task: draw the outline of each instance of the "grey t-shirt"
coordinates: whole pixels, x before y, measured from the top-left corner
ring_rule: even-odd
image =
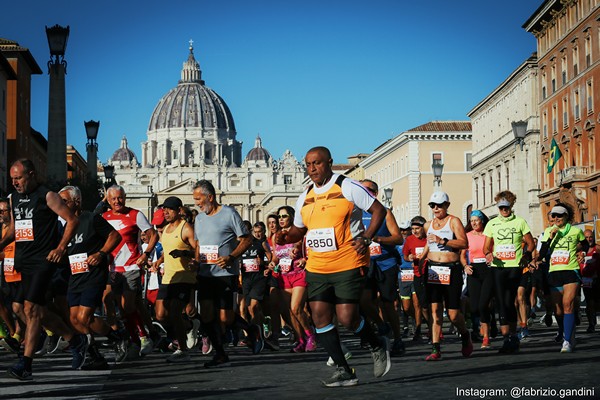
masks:
[[[213,263],[212,262],[218,257],[230,255],[239,244],[238,237],[250,234],[244,225],[242,219],[237,211],[233,207],[222,205],[221,209],[214,215],[209,216],[204,213],[200,213],[196,216],[194,228],[195,235],[200,251],[201,262],[198,272],[198,276],[224,276],[239,275],[239,266],[238,259],[234,260],[233,266],[223,269]]]

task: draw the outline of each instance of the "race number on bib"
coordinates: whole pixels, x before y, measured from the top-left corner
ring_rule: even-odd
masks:
[[[486,258],[474,258],[472,262],[475,263],[486,263]]]
[[[419,259],[421,255],[422,255],[424,251],[424,247],[416,247],[415,250],[415,254]]]
[[[410,269],[402,269],[401,272],[401,282],[413,282],[414,278],[414,270]]]
[[[570,256],[569,250],[554,250],[551,255],[551,265],[555,266],[568,265]]]
[[[333,251],[337,250],[335,239],[334,228],[332,227],[330,228],[314,229],[307,232],[306,238],[306,246],[315,252],[326,252]]]
[[[78,253],[80,254],[70,255],[69,258],[71,272],[73,275],[83,273],[89,273],[89,267],[87,261],[88,256],[87,253]]]
[[[5,274],[12,275],[14,274],[14,258],[5,258],[4,260],[3,269],[5,273]]]
[[[25,242],[34,240],[33,225],[33,221],[30,219],[23,220],[15,220],[15,242]]]
[[[512,261],[516,259],[516,248],[514,244],[500,244],[496,246],[495,250],[496,254],[496,258],[497,258],[503,261]]]
[[[370,255],[371,256],[378,256],[382,254],[382,249],[380,244],[375,242],[372,242],[369,247]]]
[[[293,261],[291,258],[282,258],[279,260],[279,264],[280,270],[282,273],[289,273],[291,270],[292,265]]]
[[[428,274],[428,283],[434,284],[449,285],[450,283],[450,267],[446,267],[442,266],[433,265],[429,267]]]
[[[207,264],[215,264],[219,256],[218,251],[218,245],[201,245],[199,254],[200,258],[200,263]]]
[[[250,259],[243,259],[243,263],[244,271],[247,272],[258,272],[259,270],[259,264],[256,258],[252,258]]]

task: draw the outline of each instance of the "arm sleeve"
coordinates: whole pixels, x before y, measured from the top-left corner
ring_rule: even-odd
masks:
[[[295,205],[295,211],[294,220],[293,222],[296,227],[301,228],[305,228],[305,225],[302,219],[301,210],[305,200],[308,191],[304,191],[299,197]]]
[[[140,230],[143,232],[147,231],[147,230],[152,228],[152,226],[147,219],[143,212],[139,211],[138,211],[136,219],[136,223]]]
[[[342,183],[342,192],[345,198],[355,204],[359,208],[366,211],[372,206],[376,199],[376,198],[371,195],[360,183],[350,178],[345,178]]]

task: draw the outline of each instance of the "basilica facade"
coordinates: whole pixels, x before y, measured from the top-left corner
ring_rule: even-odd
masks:
[[[149,216],[166,197],[177,196],[187,205],[193,206],[192,192],[194,183],[201,179],[209,180],[215,186],[219,203],[234,206],[243,218],[253,222],[264,221],[267,215],[283,205],[293,205],[304,188],[305,171],[303,166],[288,149],[279,159],[274,159],[262,143],[260,136],[255,137],[253,148],[242,158],[242,142],[237,140],[237,134],[232,114],[224,100],[213,90],[205,85],[200,67],[194,56],[191,43],[188,57],[184,64],[178,84],[160,99],[151,116],[147,132],[147,140],[141,143],[141,161],[129,147],[126,137],[122,138],[120,147],[107,162],[114,167],[114,180],[125,188],[128,206],[142,210]]]

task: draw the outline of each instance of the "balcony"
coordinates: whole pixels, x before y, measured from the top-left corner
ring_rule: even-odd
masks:
[[[561,170],[558,176],[558,184],[561,185],[584,180],[588,177],[590,169],[588,166],[573,166],[565,169]]]

